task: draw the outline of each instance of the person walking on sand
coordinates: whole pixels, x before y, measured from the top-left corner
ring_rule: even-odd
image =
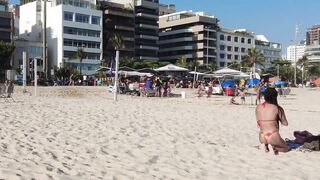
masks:
[[[244,105],[245,103],[245,99],[246,93],[244,88],[241,88],[239,91],[239,95],[241,99],[241,105]]]
[[[267,88],[265,92],[265,102],[257,106],[255,111],[257,124],[260,129],[259,137],[260,145],[259,149],[263,150],[267,152],[272,151],[275,153],[280,152],[288,152],[288,147],[286,143],[280,135],[279,130],[279,125],[288,126],[288,122],[284,111],[282,107],[278,105],[277,98],[278,94],[275,88]]]

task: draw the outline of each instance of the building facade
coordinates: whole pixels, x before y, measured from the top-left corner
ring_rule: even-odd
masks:
[[[9,10],[8,9],[7,2],[3,0],[0,0],[0,40],[5,41],[3,42],[11,43],[12,39],[13,27],[13,22],[12,13],[7,11]]]
[[[158,49],[159,51],[158,42],[158,22],[159,4],[158,0],[109,0],[105,1],[101,1],[101,9],[103,10],[104,26],[104,36],[105,38],[104,53],[105,58],[114,59],[114,48],[110,42],[108,44],[108,39],[110,39],[114,34],[118,34],[122,36],[124,43],[124,48],[120,49],[121,57],[119,58],[133,58],[137,60],[158,60]]]
[[[95,9],[95,1],[82,1],[78,0],[72,1],[62,0],[64,1],[53,1],[47,3],[47,19],[54,18],[56,20],[47,21],[47,40],[49,69],[53,69],[55,67],[68,66],[72,66],[82,70],[82,73],[88,75],[96,73],[96,70],[100,65],[102,57],[102,12]],[[43,19],[41,16],[41,4],[37,1],[28,3],[20,7],[20,37],[32,41],[39,42],[42,38],[42,25]],[[86,55],[81,64],[79,59],[75,58],[74,55],[78,48],[83,48]]]
[[[217,65],[219,68],[226,67],[232,63],[233,62],[241,63],[244,55],[246,55],[246,54],[248,50],[249,49],[254,47],[254,35],[251,33],[249,33],[244,29],[233,30],[224,28],[220,28],[218,31],[217,36]]]
[[[175,13],[176,11],[175,5],[173,4],[159,4],[159,16],[170,14]]]
[[[303,44],[295,45],[291,45],[287,47],[287,54],[286,59],[292,62],[293,64],[296,60],[297,61],[303,57],[305,55],[306,45],[305,43],[301,43]]]
[[[320,62],[320,24],[316,25],[314,25],[314,26],[308,29],[307,28],[306,37],[306,51],[305,53],[308,58],[310,61],[311,62]]]
[[[267,68],[271,67],[272,63],[272,61],[279,59],[281,59],[281,55],[282,47],[280,43],[270,42],[266,37],[265,39],[264,35],[255,35],[255,48],[262,53],[265,58],[265,65],[264,63],[265,68]]]
[[[183,11],[176,13],[160,16],[159,21],[159,30],[160,28],[159,37],[159,59],[165,61],[169,61],[174,62],[181,57],[185,58],[189,61],[197,60],[200,64],[209,66],[208,65],[216,62],[216,39],[217,35],[216,33],[218,26],[218,19],[202,12]]]

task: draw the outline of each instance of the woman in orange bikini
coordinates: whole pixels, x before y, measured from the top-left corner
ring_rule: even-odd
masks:
[[[261,143],[260,149],[264,149],[268,152],[269,151],[274,151],[275,153],[280,152],[288,152],[288,147],[284,140],[281,137],[279,133],[279,126],[280,122],[283,126],[288,126],[288,122],[285,115],[284,111],[282,107],[278,105],[277,98],[278,92],[273,88],[267,88],[265,92],[265,101],[263,104],[256,106],[256,116],[257,124],[260,129],[259,139]]]

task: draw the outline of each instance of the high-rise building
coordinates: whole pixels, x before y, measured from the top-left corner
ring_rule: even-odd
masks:
[[[12,13],[8,11],[7,1],[3,0],[0,0],[0,40],[5,41],[3,42],[11,43],[12,39],[13,28],[13,24]]]
[[[215,63],[216,57],[216,33],[218,26],[218,20],[214,17],[202,12],[184,11],[160,16],[159,21],[159,30],[160,28],[159,37],[160,37],[159,44],[160,49],[159,52],[159,59],[167,61],[175,62],[178,58],[183,57],[187,59],[187,61],[196,60],[201,64],[206,65],[210,64]]]
[[[159,14],[160,16],[174,13],[176,12],[176,9],[174,4],[159,4]]]
[[[239,29],[233,30],[231,29],[221,28],[218,30],[217,41],[217,66],[220,67],[226,67],[232,63],[233,62],[241,63],[242,61],[243,56],[246,55],[248,49],[253,48],[254,46],[254,34],[248,32],[244,29]]]
[[[264,63],[265,68],[271,67],[271,62],[278,59],[281,59],[281,55],[282,47],[280,43],[271,42],[263,35],[255,35],[255,48],[261,52],[265,58],[265,65]]]
[[[303,42],[297,45],[291,45],[287,47],[287,57],[286,55],[287,60],[291,61],[293,64],[296,60],[297,61],[302,58],[305,54],[306,45],[305,42]]]
[[[305,53],[308,58],[310,61],[311,62],[320,62],[320,24],[316,25],[314,25],[314,26],[308,29],[307,28],[306,37],[306,41],[307,45],[306,47],[306,51]]]
[[[129,57],[132,52],[132,48],[134,48],[134,58],[137,60],[158,60],[158,32],[159,4],[158,0],[107,0],[103,1],[100,1],[101,7],[104,12],[104,34],[108,36],[112,36],[112,34],[118,34],[122,35],[125,41],[125,44],[128,48],[126,53],[125,51],[125,56]],[[115,52],[111,52],[111,45],[105,45],[104,49],[105,53],[112,53],[112,55],[104,55],[107,57],[112,57]],[[132,46],[132,41],[134,43]],[[134,38],[134,41],[131,39]]]
[[[64,66],[72,66],[82,70],[82,74],[91,74],[95,73],[101,62],[102,56],[102,12],[95,9],[95,0],[75,0],[71,1],[65,0],[56,0],[47,3],[47,19],[54,17],[54,20],[47,20],[47,38],[49,70],[57,66],[59,67]],[[36,1],[20,6],[20,37],[27,40],[37,42],[42,40],[42,30],[43,22],[41,1]],[[78,48],[83,48],[86,55],[81,64],[79,59],[75,58],[74,55]]]

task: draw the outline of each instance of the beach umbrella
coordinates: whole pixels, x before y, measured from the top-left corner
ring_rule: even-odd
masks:
[[[214,74],[225,75],[238,75],[242,72],[240,71],[235,70],[233,69],[227,68],[223,68],[219,70],[213,72]]]
[[[235,82],[234,84],[234,81],[228,80],[226,80],[221,83],[221,87],[225,87],[232,86],[230,87],[234,86]]]
[[[181,72],[188,71],[188,69],[173,65],[174,64],[168,64],[168,65],[155,69],[155,71],[159,72],[163,71],[161,72],[172,72],[172,71],[174,72],[183,71]]]
[[[315,85],[320,86],[320,78],[319,78],[313,82]]]
[[[251,79],[247,79],[246,84],[246,86],[250,86],[254,85],[255,86],[259,83],[259,79],[255,78]]]

